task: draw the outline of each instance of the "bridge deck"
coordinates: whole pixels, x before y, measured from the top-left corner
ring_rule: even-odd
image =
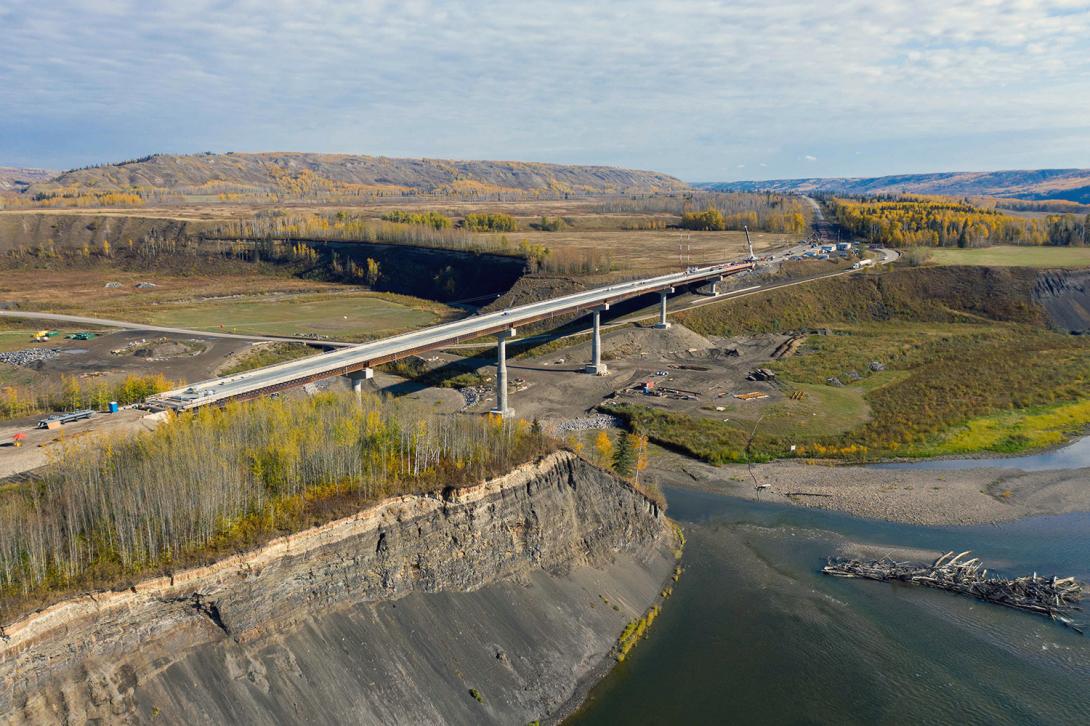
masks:
[[[548,300],[514,307],[507,310],[474,316],[323,354],[254,370],[228,377],[207,380],[148,398],[149,405],[180,410],[236,399],[249,398],[269,392],[322,379],[351,373],[412,355],[553,317],[589,309],[608,303],[613,303],[676,286],[702,282],[753,269],[753,262],[743,262],[703,267],[657,277],[605,286]]]

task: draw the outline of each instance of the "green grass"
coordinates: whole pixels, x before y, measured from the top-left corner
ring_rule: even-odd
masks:
[[[431,303],[408,304],[409,298],[395,300],[381,294],[345,294],[278,296],[274,297],[254,296],[165,305],[149,311],[144,317],[146,322],[167,326],[264,335],[321,335],[332,339],[363,340],[377,338],[439,322],[448,309]]]
[[[41,376],[31,369],[20,366],[11,365],[6,363],[0,363],[0,388],[11,386],[24,386],[34,384]]]
[[[67,334],[86,330],[86,328],[61,328],[49,327],[45,324],[51,321],[40,321],[42,325],[35,328],[33,322],[29,324],[25,321],[19,321],[18,327],[7,327],[0,330],[0,352],[4,352],[36,347],[52,347],[64,341]],[[37,331],[44,330],[57,330],[60,334],[46,342],[37,343],[32,341],[32,337]]]
[[[989,452],[1017,452],[1058,444],[1090,424],[1090,340],[1011,323],[944,324],[930,323],[870,323],[832,328],[831,335],[811,335],[795,357],[770,363],[784,392],[803,391],[802,400],[722,404],[726,411],[693,416],[632,404],[611,405],[607,409],[624,417],[630,427],[662,445],[717,464],[746,460],[746,444],[758,417],[762,416],[749,455],[758,460],[790,455],[790,446],[797,446],[796,455],[861,459]],[[824,380],[836,376],[848,385],[831,387]],[[888,369],[875,373],[868,368],[875,359]],[[847,370],[857,372],[862,379],[848,384]]]
[[[889,381],[888,372],[899,370],[909,370],[930,360],[943,348],[971,345],[984,339],[1008,338],[1015,328],[1001,324],[983,325],[976,323],[919,323],[899,322],[871,322],[854,325],[835,324],[828,327],[829,335],[810,335],[798,355],[769,364],[777,373],[793,381],[825,385],[828,377],[837,377],[847,384],[849,380],[848,372],[858,373],[864,381],[877,380],[869,385],[871,389]],[[888,369],[881,373],[872,372],[869,366],[874,360],[881,363]]]
[[[949,267],[935,266],[838,277],[773,290],[757,295],[707,305],[673,314],[676,321],[703,335],[729,336],[768,332],[792,331],[824,325],[895,321],[905,322],[958,323],[988,321],[1005,321],[1045,325],[1046,321],[1043,310],[1031,302],[1037,271],[1017,268]]]
[[[1090,425],[1090,399],[1070,403],[1038,407],[975,418],[937,438],[936,440],[907,453],[911,455],[923,456],[964,454],[985,451],[1004,453],[1015,453],[1031,449],[1038,449],[1061,444],[1071,436],[1079,434]]]
[[[930,249],[932,261],[942,265],[971,265],[1009,267],[1073,268],[1080,267],[1090,267],[1090,247],[1062,247],[994,246],[994,247],[971,249],[945,248]]]

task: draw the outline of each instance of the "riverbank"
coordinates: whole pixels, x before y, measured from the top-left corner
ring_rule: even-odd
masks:
[[[662,483],[747,498],[843,512],[857,516],[909,524],[932,525],[967,525],[1011,521],[1031,516],[1090,511],[1090,468],[1027,472],[1011,468],[985,467],[953,470],[895,469],[782,461],[752,466],[736,465],[717,467],[664,451],[652,465],[652,472]]]

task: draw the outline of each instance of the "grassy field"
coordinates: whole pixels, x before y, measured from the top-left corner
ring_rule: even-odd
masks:
[[[220,297],[274,293],[333,292],[344,291],[345,285],[263,274],[178,275],[105,269],[73,270],[36,270],[8,269],[0,273],[0,299],[27,310],[88,315],[124,319],[123,313],[133,310],[143,310],[151,306]],[[156,286],[149,288],[135,287],[142,282],[149,282]],[[120,287],[105,287],[109,283],[117,283]]]
[[[994,247],[971,249],[937,248],[930,251],[932,261],[942,265],[969,265],[1013,267],[1068,268],[1090,267],[1090,247],[1040,247],[1018,246],[994,246]]]
[[[274,275],[169,275],[98,269],[94,270],[9,270],[0,275],[0,300],[10,301],[27,310],[86,315],[202,330],[275,335],[319,335],[350,340],[364,340],[430,324],[455,316],[456,311],[442,304],[396,294],[360,292],[349,286]],[[0,350],[25,347],[38,324],[21,322],[16,326],[0,326]],[[151,282],[155,287],[137,288],[140,282]],[[120,287],[106,287],[106,283],[117,283]]]
[[[915,453],[922,455],[952,455],[987,451],[1001,453],[1015,453],[1030,449],[1038,449],[1062,444],[1069,438],[1082,432],[1090,425],[1090,400],[1080,400],[1075,402],[1038,407],[975,418],[941,436],[929,446],[919,448]]]
[[[318,335],[334,339],[363,340],[381,337],[439,322],[444,316],[446,308],[432,303],[412,305],[409,298],[398,300],[395,296],[367,293],[342,293],[330,295],[253,296],[161,305],[140,316],[141,321],[160,325],[226,332],[285,336]]]
[[[1014,453],[1058,444],[1090,426],[1090,341],[1017,323],[986,322],[964,323],[893,322],[830,326],[828,335],[811,335],[795,357],[769,363],[784,393],[801,392],[800,400],[788,398],[764,407],[733,403],[715,418],[667,412],[632,404],[607,407],[657,443],[715,463],[745,460],[748,437],[757,426],[750,453],[755,460],[789,456],[793,445],[797,456],[869,459],[899,456],[915,457],[986,452]],[[873,371],[870,364],[877,360],[885,370]],[[844,385],[829,385],[829,378],[839,379]]]
[[[983,319],[1047,325],[1044,312],[1032,304],[1031,297],[1036,281],[1036,271],[1016,268],[952,267],[927,267],[845,276],[776,290],[722,304],[708,305],[674,314],[674,320],[703,335],[729,336],[762,332],[779,332],[839,323],[853,324],[889,320],[944,323],[979,322]]]
[[[577,260],[589,255],[601,256],[612,261],[615,266],[625,272],[665,273],[677,270],[683,266],[679,253],[679,245],[687,254],[687,260],[694,264],[709,263],[744,257],[747,252],[744,232],[727,231],[693,232],[681,229],[627,230],[602,230],[577,228],[548,232],[531,230],[508,233],[507,237],[516,243],[524,240],[533,245],[543,245],[549,248],[554,258]],[[759,254],[771,249],[786,246],[798,241],[799,236],[768,233],[751,233],[755,251]]]

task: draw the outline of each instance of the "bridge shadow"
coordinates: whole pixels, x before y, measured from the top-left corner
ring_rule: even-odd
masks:
[[[472,354],[450,361],[429,369],[423,359],[417,356],[413,364],[413,357],[380,368],[385,372],[403,377],[404,381],[381,388],[382,392],[397,396],[409,395],[430,387],[439,387],[459,376],[478,372],[482,368],[494,368],[497,362],[495,348],[488,347]],[[591,315],[587,312],[555,328],[540,331],[534,330],[525,338],[517,338],[507,344],[508,368],[568,374],[582,372],[582,366],[570,367],[533,367],[519,364],[515,358],[534,354],[537,350],[554,342],[557,338],[591,332]],[[601,324],[607,324],[621,317],[652,307],[658,303],[658,293],[651,293],[619,303],[601,315]]]

